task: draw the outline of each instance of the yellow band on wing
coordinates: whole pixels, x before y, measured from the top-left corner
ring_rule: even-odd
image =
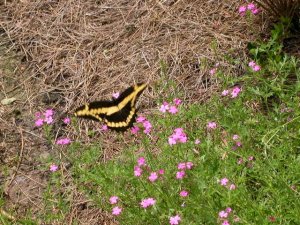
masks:
[[[118,104],[118,106],[111,107],[107,108],[106,116],[107,115],[111,115],[123,109],[127,104],[127,103],[131,101],[131,107],[133,107],[134,106],[137,95],[145,89],[147,85],[145,84],[143,84],[139,86],[138,85],[134,86],[134,92],[129,95],[122,101]]]

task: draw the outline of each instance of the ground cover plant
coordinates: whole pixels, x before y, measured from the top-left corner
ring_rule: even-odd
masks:
[[[282,52],[281,38],[285,35],[286,23],[276,24],[268,41],[254,43],[249,47],[250,60],[244,64],[249,68],[240,78],[230,74],[224,74],[217,64],[210,72],[222,83],[224,90],[216,94],[207,103],[187,105],[178,96],[172,96],[159,103],[160,107],[151,115],[146,116],[140,115],[137,119],[137,124],[131,130],[132,136],[138,140],[135,144],[125,148],[116,158],[105,163],[99,163],[99,159],[103,157],[102,140],[88,147],[64,137],[56,140],[57,145],[67,145],[62,147],[66,158],[72,164],[70,172],[77,186],[100,207],[110,212],[120,224],[241,224],[300,224],[299,215],[300,206],[299,193],[300,177],[299,132],[300,118],[299,103],[300,73],[298,60]],[[48,161],[52,174],[51,190],[60,186],[62,175],[59,171],[60,161]],[[37,115],[36,126],[43,126],[42,121],[51,124],[53,111],[49,110],[44,113],[44,119]],[[54,207],[63,208],[63,201],[57,201]],[[70,121],[67,117],[64,122],[70,125]],[[104,126],[101,132],[108,132]]]
[[[213,54],[209,58],[204,52],[195,59],[190,56],[200,45],[194,48],[190,41],[187,55],[182,54],[182,45],[168,57],[168,52],[160,52],[160,59],[147,57],[157,47],[165,49],[165,42],[158,42],[154,45],[148,43],[142,54],[145,61],[137,63],[147,71],[154,62],[161,66],[146,96],[142,96],[141,103],[147,98],[149,110],[143,104],[135,126],[125,133],[110,132],[106,126],[79,120],[66,113],[69,105],[77,101],[72,91],[65,93],[63,100],[55,94],[61,94],[73,82],[77,88],[83,84],[83,96],[88,94],[99,71],[95,65],[81,53],[102,53],[92,60],[106,66],[102,74],[116,73],[127,63],[127,71],[120,73],[126,77],[127,72],[137,73],[137,69],[132,70],[130,61],[136,66],[135,60],[124,62],[119,60],[118,49],[125,55],[132,50],[134,57],[140,57],[133,48],[138,45],[121,44],[119,48],[114,48],[115,41],[124,41],[123,35],[109,28],[122,25],[111,20],[107,25],[105,19],[99,24],[91,12],[94,7],[102,13],[117,12],[116,17],[121,16],[127,24],[130,19],[138,18],[137,27],[126,26],[126,35],[144,35],[148,28],[167,30],[164,35],[179,31],[185,35],[183,39],[176,38],[175,43],[180,42],[197,30],[193,15],[199,15],[196,8],[183,1],[166,5],[137,4],[132,17],[127,8],[114,5],[92,5],[92,1],[76,2],[76,11],[72,0],[63,2],[50,2],[45,5],[40,2],[22,2],[7,14],[11,20],[3,26],[13,40],[25,49],[26,57],[33,59],[27,70],[35,73],[7,92],[1,91],[5,96],[21,87],[33,78],[38,84],[45,84],[36,92],[24,91],[29,97],[23,100],[17,96],[14,101],[4,103],[10,106],[23,101],[29,105],[34,104],[28,99],[39,99],[48,87],[49,91],[45,107],[39,106],[29,113],[29,118],[24,119],[23,111],[10,110],[17,118],[12,122],[20,139],[14,139],[14,135],[0,132],[0,137],[11,142],[0,141],[0,209],[0,224],[223,224],[299,224],[300,201],[299,140],[299,60],[285,53],[284,42],[295,29],[294,20],[285,19],[275,25],[267,37],[249,43],[247,48],[238,48],[243,54],[233,54],[233,47],[225,51],[220,46],[229,35],[221,35],[208,44],[201,43]],[[228,10],[233,6],[236,17],[248,22],[247,26],[254,36],[258,37],[254,21],[260,16],[261,8],[250,2],[240,4],[225,1],[221,4],[214,3],[219,11],[222,5],[222,18],[229,18]],[[106,40],[104,48],[93,41],[94,35],[100,43],[112,33],[116,40]],[[181,21],[177,15],[181,8],[189,11],[188,17]],[[230,42],[245,41],[236,31]],[[159,12],[164,16],[161,21],[152,22],[151,18]],[[204,89],[197,90],[201,86],[205,86],[205,101],[198,102]],[[118,98],[117,89],[108,89],[113,98]],[[30,28],[25,23],[29,11],[32,20]],[[8,154],[14,150],[10,146],[18,146],[18,155]],[[1,123],[8,126],[10,121],[0,116]],[[82,58],[81,66],[74,68],[73,63]],[[157,32],[152,40],[158,41],[162,33]],[[174,4],[170,14],[164,14],[166,9]],[[61,33],[70,34],[59,40],[52,37],[60,37]],[[82,75],[91,74],[90,79],[82,80]],[[218,30],[218,22],[213,21],[213,28]],[[99,89],[91,96],[100,97]],[[64,24],[71,13],[73,19]],[[97,36],[102,28],[104,37]],[[43,31],[46,27],[48,35],[46,39]],[[186,93],[191,87],[198,87],[191,92]],[[187,88],[181,89],[182,80]],[[193,37],[193,43],[201,40]],[[191,71],[202,71],[192,75]],[[72,10],[65,10],[66,4]],[[140,39],[136,38],[134,43],[139,43]],[[209,34],[217,34],[207,29]],[[79,33],[76,27],[83,28]],[[29,150],[32,143],[34,151]],[[205,5],[200,11],[206,11]],[[41,57],[46,54],[48,59]],[[192,95],[198,96],[191,100]],[[188,85],[192,79],[193,85]]]

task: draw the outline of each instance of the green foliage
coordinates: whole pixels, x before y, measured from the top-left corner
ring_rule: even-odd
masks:
[[[219,212],[229,207],[232,209],[227,219],[232,224],[272,224],[271,218],[275,218],[276,224],[300,224],[299,214],[300,208],[299,192],[300,184],[300,147],[300,117],[299,102],[300,79],[299,62],[296,58],[286,55],[282,50],[282,40],[287,34],[288,21],[283,21],[274,27],[269,41],[249,44],[249,51],[253,61],[261,67],[256,73],[250,67],[243,76],[237,77],[230,74],[223,74],[220,69],[216,74],[220,83],[224,83],[224,88],[230,91],[239,84],[242,91],[237,97],[223,96],[218,93],[204,104],[180,105],[178,114],[173,114],[156,112],[148,118],[153,126],[152,134],[146,135],[141,132],[137,135],[138,140],[134,145],[125,147],[121,155],[107,162],[102,162],[103,155],[101,140],[97,143],[88,146],[75,142],[70,145],[64,154],[72,166],[69,171],[78,189],[83,192],[100,208],[110,212],[116,205],[124,210],[115,218],[122,224],[169,224],[170,217],[178,215],[182,218],[181,224],[221,224],[226,220],[219,217]],[[44,194],[45,209],[40,215],[47,224],[65,221],[65,216],[70,210],[69,196],[73,193],[63,190],[65,181],[63,176],[57,171],[51,174],[51,180]],[[158,105],[165,101],[170,102],[179,95],[174,82],[161,82],[154,87],[162,93],[170,93],[157,101]],[[182,128],[188,137],[188,142],[169,145],[168,140],[176,128]],[[185,170],[184,179],[176,179],[178,164],[184,162],[192,162],[194,167]],[[146,158],[146,165],[140,166],[143,171],[141,177],[133,176],[139,157]],[[157,203],[145,209],[141,207],[141,200],[153,197]],[[167,77],[168,67],[161,61],[162,79]],[[119,201],[115,206],[109,203],[110,196],[119,196]],[[49,125],[45,130],[49,143],[52,143],[51,128]],[[157,172],[159,178],[153,182],[148,179],[152,172]],[[213,121],[217,123],[216,129],[207,128],[207,124]],[[186,197],[179,196],[184,189],[190,194]],[[241,63],[238,58],[228,63]],[[224,178],[228,179],[227,184],[221,185]],[[194,142],[198,139],[202,140],[199,145]]]
[[[68,154],[73,165],[72,172],[74,178],[85,193],[102,208],[111,211],[114,205],[109,204],[109,197],[118,196],[121,200],[116,204],[124,209],[118,218],[121,224],[169,224],[169,217],[179,214],[182,220],[181,224],[222,224],[222,219],[218,218],[218,213],[228,207],[233,208],[228,221],[239,219],[241,224],[271,224],[270,218],[274,217],[277,224],[299,224],[300,199],[299,201],[300,174],[298,166],[300,161],[299,150],[300,119],[299,100],[300,74],[298,66],[298,60],[283,53],[280,41],[284,33],[284,25],[280,24],[275,27],[269,42],[253,44],[250,53],[262,69],[256,73],[249,69],[243,77],[226,80],[225,84],[236,83],[242,84],[242,93],[236,98],[222,97],[218,94],[204,105],[197,104],[186,106],[181,106],[178,114],[153,115],[151,119],[154,129],[151,136],[141,135],[139,143],[126,149],[119,157],[105,163],[98,163],[102,155],[101,146],[95,145],[84,149],[77,143],[71,144]],[[188,142],[170,146],[167,141],[174,129],[179,127],[183,128],[188,137]],[[181,162],[194,162],[194,168],[186,171],[186,176],[181,180],[176,179],[177,165]],[[133,176],[138,157],[145,157],[147,165],[143,167],[142,177]],[[145,209],[141,208],[140,201],[150,197],[156,199],[156,204]],[[149,182],[150,173],[164,168],[165,173],[154,182]],[[215,121],[218,129],[212,130],[206,128],[208,121]],[[187,190],[190,194],[186,198],[179,196],[181,190]],[[230,183],[222,187],[220,180],[226,177]],[[237,189],[229,190],[229,184],[234,184]],[[233,134],[238,134],[239,140],[232,140]],[[194,141],[198,138],[202,141],[198,146]],[[221,73],[219,77],[227,77]],[[241,146],[236,145],[241,141]]]

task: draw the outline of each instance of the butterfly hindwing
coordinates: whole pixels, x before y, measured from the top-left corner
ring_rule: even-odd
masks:
[[[131,103],[129,102],[128,104],[119,111],[111,115],[107,116],[104,117],[104,121],[107,125],[110,128],[114,130],[122,131],[127,129],[132,126],[135,120],[136,115],[136,111],[135,107],[131,107]]]

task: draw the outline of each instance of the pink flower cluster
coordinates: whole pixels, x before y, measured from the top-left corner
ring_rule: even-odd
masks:
[[[180,99],[176,98],[173,101],[173,103],[176,105],[169,105],[169,103],[168,102],[164,102],[161,106],[159,110],[160,112],[164,113],[168,112],[172,114],[176,114],[178,111],[177,106],[181,104],[182,101]]]
[[[218,215],[220,221],[222,222],[221,225],[230,225],[229,218],[232,213],[232,209],[229,207],[226,208],[226,209],[219,212]],[[239,222],[240,220],[240,218],[234,215],[234,217],[233,221],[235,222]]]
[[[35,115],[36,119],[35,124],[37,127],[42,127],[40,126],[44,125],[44,123],[48,124],[52,124],[53,122],[53,120],[54,110],[50,109],[48,109],[43,113],[39,112],[35,113]]]
[[[112,215],[113,215],[117,216],[121,214],[122,210],[122,208],[118,206],[114,206],[116,207],[113,207],[112,211]],[[110,204],[117,204],[119,200],[119,197],[117,196],[111,196],[109,200]]]
[[[149,166],[148,168],[146,162],[146,161],[144,157],[140,157],[139,159],[138,157],[137,163],[138,165],[134,167],[134,176],[139,177],[142,175],[143,171],[142,167],[143,168],[147,169],[145,170],[150,170]],[[155,182],[159,177],[159,175],[163,175],[165,170],[161,169],[157,172],[150,172],[150,176],[149,174],[148,179],[151,182]]]
[[[152,124],[144,117],[143,116],[139,116],[136,121],[137,123],[141,123],[144,128],[144,132],[145,134],[149,134],[150,133],[152,128]],[[140,128],[139,126],[133,126],[131,129],[131,133],[133,134],[137,134],[139,132]]]
[[[168,142],[170,146],[174,145],[178,143],[186,143],[187,141],[187,137],[182,128],[176,128],[173,133],[168,139]]]
[[[258,12],[259,14],[259,9],[257,7],[254,3],[250,3],[246,6],[243,6],[245,5],[239,7],[239,12],[241,16],[245,16],[246,12],[249,11],[253,14],[256,15]]]
[[[221,185],[226,187],[230,190],[235,190],[236,189],[236,185],[232,183],[230,185],[229,182],[228,178],[224,177],[226,178],[222,178],[220,181],[220,183]]]
[[[241,88],[237,86],[232,89],[230,95],[231,93],[231,98],[236,98],[239,94],[241,92]],[[221,95],[223,96],[227,96],[228,95],[230,91],[228,90],[224,90]]]
[[[56,144],[61,145],[66,145],[71,143],[71,140],[68,138],[61,138],[57,140],[56,143]]]
[[[35,113],[35,125],[36,127],[40,127],[44,125],[45,123],[48,124],[52,124],[54,120],[53,118],[54,114],[54,110],[52,109],[47,109],[44,113],[38,112]],[[63,119],[63,121],[65,124],[69,124],[71,121],[69,117],[67,117]]]
[[[157,201],[153,198],[145,198],[147,199],[143,199],[140,203],[141,207],[144,208],[148,208],[149,206],[153,206],[156,202]]]
[[[191,162],[180,162],[177,167],[179,171],[177,172],[176,173],[176,179],[182,179],[184,178],[186,174],[185,170],[191,170],[193,167],[193,163]]]
[[[252,70],[256,72],[262,69],[261,68],[261,67],[253,61],[250,61],[248,65],[249,65],[249,68],[250,66]]]
[[[151,182],[155,182],[160,176],[164,174],[164,170],[162,169],[161,169],[156,172],[151,172],[150,168],[147,164],[146,159],[143,157],[139,157],[135,166],[134,167],[134,176],[140,177],[142,175],[143,171],[149,172],[148,180]],[[191,162],[180,162],[177,166],[178,170],[179,170],[176,174],[176,178],[179,179],[183,179],[186,173],[186,170],[190,170],[193,168],[194,164]],[[156,204],[157,200],[153,197],[149,197],[149,198],[142,199],[140,203],[139,204],[141,207],[145,209]],[[169,222],[171,225],[175,225],[180,223],[181,222],[181,218],[178,214],[169,218]],[[180,197],[185,198],[190,194],[187,190],[182,190],[178,193]],[[122,208],[120,207],[114,207],[112,213],[114,215],[118,215],[122,212]],[[118,197],[116,196],[112,196],[109,200],[111,204],[116,204],[118,201]],[[184,206],[184,203],[181,205]]]

